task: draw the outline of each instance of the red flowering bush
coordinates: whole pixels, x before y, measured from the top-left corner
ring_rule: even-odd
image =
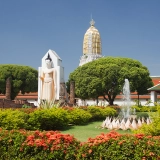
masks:
[[[52,131],[44,132],[36,131],[34,132],[28,136],[27,136],[26,140],[22,143],[22,147],[20,149],[22,157],[28,157],[29,159],[29,155],[31,155],[30,158],[34,157],[34,159],[44,159],[48,160],[53,159],[51,160],[60,159],[66,160],[67,158],[68,160],[72,159],[76,159],[76,153],[78,150],[80,146],[80,142],[76,140],[73,136],[67,134],[63,134],[57,131]]]
[[[144,136],[143,134],[131,135],[121,135],[115,132],[111,132],[107,134],[102,134],[98,136],[95,138],[89,138],[87,142],[81,145],[81,147],[77,156],[78,160],[82,159],[85,160],[91,159],[104,160],[135,160],[148,159],[152,160],[153,159],[157,160],[160,156],[160,137]]]
[[[22,160],[20,159],[31,160],[31,159],[38,160],[45,160],[43,159],[50,160],[67,160],[76,159],[76,155],[78,150],[80,146],[80,142],[76,140],[73,136],[67,134],[63,134],[57,131],[39,132],[41,131],[29,131],[21,130],[17,131],[13,130],[9,131],[0,129],[0,159],[8,160],[11,159],[15,159]]]
[[[48,131],[42,132],[38,131],[32,131],[18,130],[20,131],[13,130],[9,131],[0,129],[0,159],[5,160],[15,159],[20,160],[32,160],[30,159],[39,160],[82,160],[116,160],[156,160],[160,159],[160,137],[145,136],[144,134],[128,135],[121,135],[113,131],[107,134],[101,134],[94,138],[89,138],[87,142],[81,143],[72,136],[67,134],[63,134],[57,131]]]
[[[24,130],[9,130],[11,131],[5,130],[0,128],[0,157],[1,160],[10,160],[18,158],[20,151],[21,145],[25,140],[27,136],[27,132]]]

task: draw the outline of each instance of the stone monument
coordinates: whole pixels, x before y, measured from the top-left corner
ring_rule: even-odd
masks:
[[[38,103],[39,105],[42,100],[45,100],[49,102],[53,102],[57,100],[62,100],[65,96],[65,90],[60,90],[62,82],[63,84],[65,83],[64,78],[64,67],[62,67],[62,62],[61,58],[57,55],[55,51],[51,50],[48,50],[48,51],[44,56],[42,59],[42,64],[40,68],[39,66],[38,73],[38,77],[39,75],[38,82]],[[61,93],[62,92],[64,93]]]

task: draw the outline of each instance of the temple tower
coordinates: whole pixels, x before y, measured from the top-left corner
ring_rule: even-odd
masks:
[[[94,24],[95,24],[94,20],[92,19],[90,23],[91,26],[89,28],[86,32],[84,36],[83,45],[83,56],[81,57],[79,66],[82,66],[84,64],[92,61],[102,57],[101,51],[102,52],[101,44],[101,40],[99,31],[95,28]]]

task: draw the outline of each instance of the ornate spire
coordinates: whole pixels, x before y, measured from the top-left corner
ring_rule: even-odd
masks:
[[[91,26],[94,26],[95,22],[92,18],[90,22]]]

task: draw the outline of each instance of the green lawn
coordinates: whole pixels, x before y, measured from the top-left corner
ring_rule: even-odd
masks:
[[[90,137],[92,137],[93,138],[102,133],[107,133],[111,131],[107,129],[101,129],[100,127],[102,123],[101,121],[99,122],[93,122],[86,125],[76,126],[71,126],[65,129],[66,130],[61,130],[62,133],[67,134],[74,135],[74,137],[82,142],[88,141],[86,140]],[[118,130],[116,131],[122,134],[126,133],[130,133],[131,135],[131,131],[127,130],[128,131]]]

